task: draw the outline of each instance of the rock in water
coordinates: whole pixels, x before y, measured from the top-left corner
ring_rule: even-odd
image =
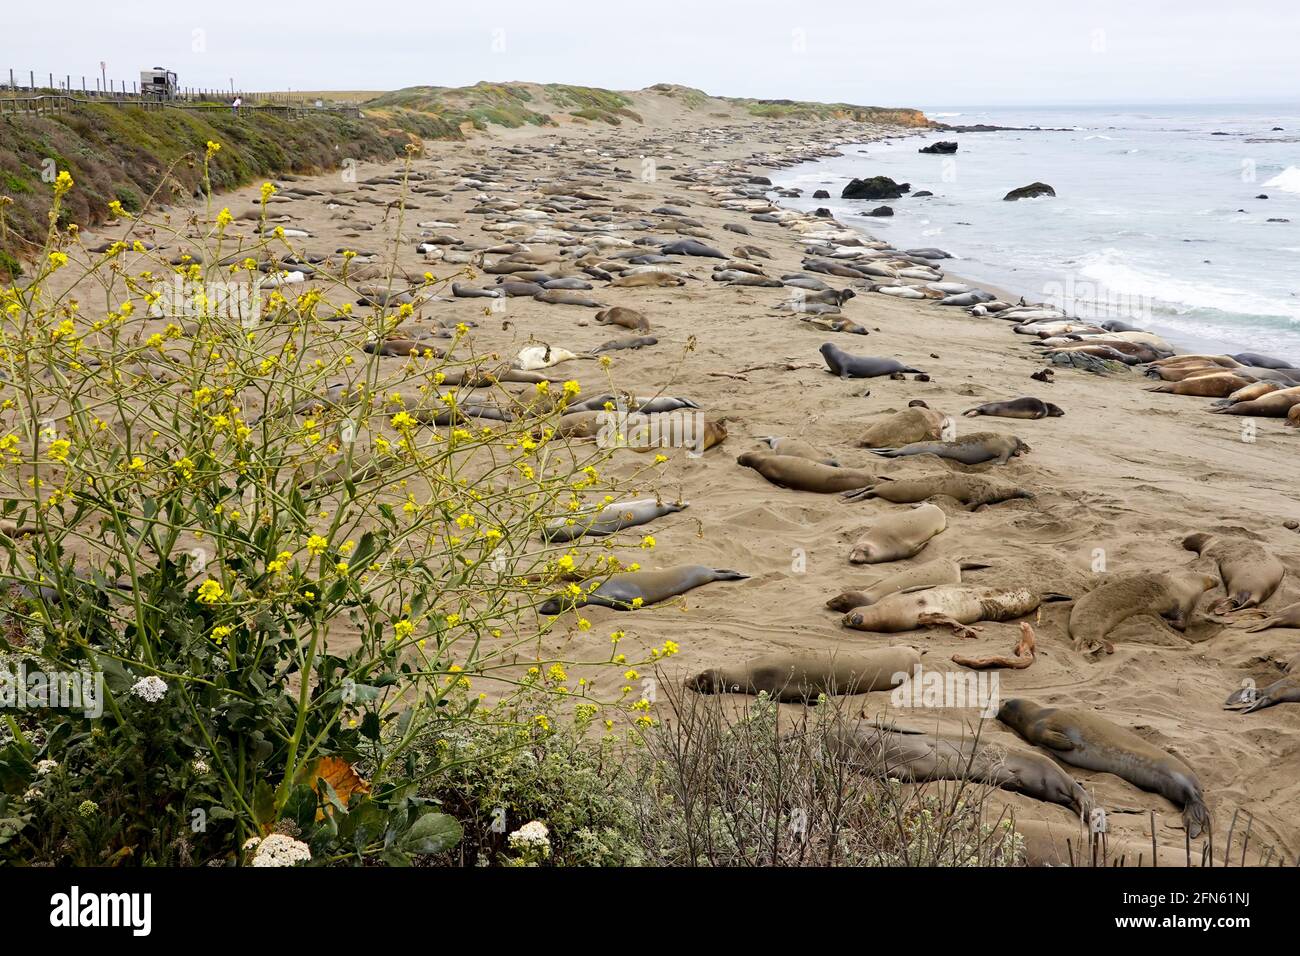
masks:
[[[884,200],[901,198],[905,193],[910,192],[910,183],[899,184],[887,176],[877,176],[866,179],[854,179],[843,189],[841,198],[878,200]]]
[[[1045,195],[1055,197],[1056,193],[1052,187],[1042,182],[1036,182],[1029,185],[1013,189],[1004,196],[1004,201],[1014,201],[1026,198],[1034,198]]]
[[[874,217],[889,217],[894,215],[894,212],[892,208],[886,205],[882,205],[870,211],[867,215]]]
[[[957,152],[958,148],[958,143],[951,141],[939,141],[919,149],[918,152],[932,154],[951,154]]]

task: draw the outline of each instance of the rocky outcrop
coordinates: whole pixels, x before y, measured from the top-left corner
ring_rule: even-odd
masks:
[[[917,152],[931,154],[952,154],[958,152],[958,143],[953,141],[939,141],[921,148]]]
[[[899,184],[887,176],[876,176],[865,179],[854,178],[842,191],[841,198],[852,199],[883,200],[901,198],[905,193],[910,192],[910,183]]]
[[[1004,201],[1011,201],[1042,196],[1056,196],[1054,189],[1050,186],[1041,182],[1036,182],[1012,190],[1004,196]]]

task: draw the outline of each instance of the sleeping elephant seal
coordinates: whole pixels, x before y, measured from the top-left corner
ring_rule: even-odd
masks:
[[[1250,398],[1239,399],[1230,405],[1211,409],[1213,413],[1219,414],[1283,418],[1287,416],[1292,408],[1300,403],[1300,387],[1275,388]],[[1248,393],[1252,386],[1236,390],[1232,395]],[[1254,385],[1262,387],[1275,384],[1261,382]]]
[[[943,626],[952,628],[959,637],[975,637],[974,629],[968,626],[981,621],[1004,622],[1026,615],[1037,609],[1044,600],[1062,600],[1062,595],[1042,595],[1027,588],[972,587],[959,585],[934,587],[922,590],[890,594],[871,606],[854,608],[842,620],[843,626],[857,630],[888,633],[917,629],[928,626]]]
[[[1198,533],[1187,536],[1182,543],[1185,549],[1199,553],[1202,557],[1215,562],[1228,595],[1211,606],[1211,610],[1215,613],[1254,607],[1268,599],[1280,584],[1286,570],[1279,559],[1260,545],[1244,539]]]
[[[886,515],[871,525],[864,536],[855,543],[849,557],[850,562],[856,564],[888,562],[912,557],[923,549],[930,539],[942,532],[947,526],[946,516],[942,509],[932,504],[923,504],[905,512]]]
[[[895,479],[880,476],[872,487],[846,493],[844,497],[848,500],[867,500],[876,498],[900,504],[924,501],[937,496],[952,497],[970,510],[983,506],[1021,498],[1034,498],[1032,493],[1020,487],[972,474],[950,473],[945,475],[915,478]]]
[[[635,331],[650,332],[650,324],[643,314],[633,309],[622,307],[613,307],[597,313],[594,318],[596,323],[602,325],[612,324]]]
[[[1167,382],[1161,385],[1146,389],[1146,391],[1192,396],[1221,398],[1255,380],[1229,372],[1216,372],[1187,378],[1174,382]]]
[[[1029,446],[1017,437],[993,432],[979,432],[951,441],[913,443],[899,448],[883,448],[873,449],[874,453],[886,457],[894,458],[925,454],[931,454],[970,465],[993,461],[999,464],[1006,464],[1011,458],[1031,450]]]
[[[855,356],[840,349],[832,343],[824,343],[820,349],[829,371],[841,377],[859,378],[876,377],[900,372],[911,373],[920,373],[921,371],[890,358],[863,356]]]
[[[1091,813],[1092,801],[1082,786],[1051,759],[1029,748],[944,734],[920,734],[893,731],[859,722],[856,726],[837,728],[828,735],[827,744],[841,759],[879,769],[884,774],[914,782],[949,780],[977,782],[1020,793],[1033,798],[1070,807],[1084,817]]]
[[[946,416],[921,402],[915,402],[904,410],[875,417],[857,442],[858,447],[876,448],[905,446],[912,443],[938,439],[942,437]]]
[[[757,439],[763,442],[776,454],[803,458],[818,462],[833,467],[839,467],[840,463],[834,456],[828,455],[822,450],[803,440],[779,436],[764,436]]]
[[[737,463],[755,470],[772,484],[796,490],[823,493],[831,493],[863,488],[874,483],[877,479],[874,473],[865,470],[836,467],[796,456],[758,452],[749,452],[737,457]]]
[[[1288,662],[1285,676],[1273,682],[1261,690],[1256,686],[1253,680],[1243,685],[1240,689],[1229,696],[1222,706],[1226,709],[1236,709],[1244,713],[1248,713],[1282,703],[1300,703],[1300,655]],[[1287,609],[1300,608],[1300,603]]]
[[[1210,827],[1211,820],[1195,773],[1180,760],[1130,731],[1094,714],[1083,711],[1042,707],[1025,699],[1011,699],[1002,704],[997,718],[1031,743],[1044,747],[1065,763],[1085,769],[1115,774],[1142,789],[1160,794],[1182,807],[1184,824],[1190,837],[1195,838]]]
[[[581,595],[575,598],[553,597],[542,604],[538,611],[543,615],[555,616],[567,609],[591,605],[608,607],[618,610],[631,610],[661,602],[707,583],[748,579],[748,575],[730,569],[716,569],[699,565],[681,565],[658,571],[641,571],[617,573],[605,579],[597,586],[590,586],[590,582],[583,582]]]
[[[825,606],[834,611],[847,612],[859,607],[869,606],[894,593],[943,585],[961,584],[963,571],[987,568],[987,564],[946,559],[936,559],[887,576],[864,590],[858,591],[846,591],[828,600]]]
[[[1140,574],[1107,581],[1078,600],[1070,612],[1068,631],[1076,649],[1094,649],[1101,646],[1110,654],[1114,648],[1106,638],[1110,631],[1128,618],[1142,614],[1159,615],[1167,619],[1171,626],[1180,631],[1185,629],[1193,609],[1203,592],[1217,586],[1218,580],[1214,576],[1190,570],[1161,573]]]
[[[968,410],[963,414],[967,417],[990,416],[1020,419],[1040,419],[1046,417],[1059,417],[1064,415],[1064,411],[1054,404],[1045,402],[1033,397],[1022,397],[1007,401],[987,403]]]
[[[689,680],[685,687],[700,693],[733,693],[756,694],[764,692],[782,702],[796,702],[816,699],[819,694],[836,695],[853,695],[894,688],[904,681],[921,661],[921,656],[914,648],[900,646],[876,649],[857,654],[835,651],[774,654],[752,659],[737,667],[708,669]]]
[[[688,506],[688,502],[662,502],[654,497],[629,501],[614,502],[592,513],[561,519],[546,526],[542,533],[545,540],[556,542],[572,541],[585,535],[606,536],[627,528],[644,524],[658,517],[682,511]]]

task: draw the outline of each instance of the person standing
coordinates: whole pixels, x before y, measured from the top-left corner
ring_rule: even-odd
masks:
[[[232,113],[237,116],[242,103],[242,98],[236,94],[232,102]]]

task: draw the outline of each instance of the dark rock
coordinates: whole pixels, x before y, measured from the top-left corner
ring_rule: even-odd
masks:
[[[769,186],[772,185],[769,178],[762,176],[750,176],[747,181],[748,183],[758,185],[765,185]]]
[[[841,198],[854,199],[884,200],[901,198],[905,193],[910,192],[910,183],[899,184],[887,176],[877,176],[866,179],[853,179],[842,191]]]
[[[951,141],[939,141],[919,149],[917,152],[931,154],[949,154],[956,153],[958,149],[958,143]]]
[[[1267,194],[1260,194],[1255,197],[1257,199],[1266,200],[1269,198]]]
[[[831,198],[829,193],[826,190],[820,189],[814,192],[813,197],[815,199],[827,199]]]
[[[830,210],[824,207],[820,207],[813,212],[815,216],[823,218],[831,218],[832,214]]]
[[[1269,218],[1266,222],[1275,223],[1286,223],[1291,221],[1285,218]]]
[[[914,198],[929,197],[934,195],[931,191],[927,190],[922,190],[912,194]]]
[[[1004,197],[1004,201],[1014,201],[1026,198],[1034,198],[1045,195],[1055,197],[1056,193],[1052,187],[1042,182],[1036,182],[1029,185],[1011,190]]]
[[[882,205],[872,210],[866,214],[873,217],[889,217],[894,215],[894,212],[892,208],[886,205]]]

